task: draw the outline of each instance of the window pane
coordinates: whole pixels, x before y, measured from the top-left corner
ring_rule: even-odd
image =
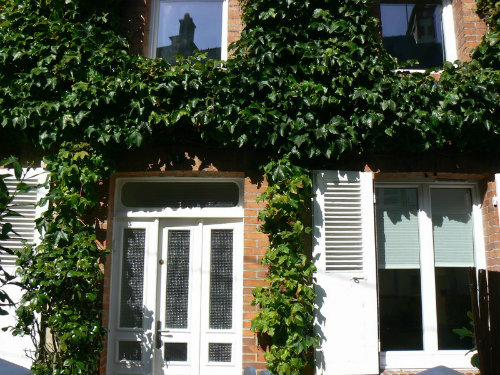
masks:
[[[202,208],[209,207],[236,207],[239,201],[239,188],[235,183],[229,182],[142,182],[128,182],[123,185],[121,197],[123,205],[127,207],[140,208],[187,208],[198,207]]]
[[[418,192],[416,188],[376,188],[376,209],[377,227],[379,295],[381,350],[423,350],[422,316],[420,271],[418,213]]]
[[[209,327],[212,329],[232,329],[232,305],[233,283],[233,230],[211,230],[211,255],[210,278],[210,298]]]
[[[165,58],[172,64],[176,63],[175,55],[179,54],[185,57],[191,56],[197,50],[207,54],[208,58],[213,59],[221,59],[222,23],[222,2],[208,1],[162,1],[160,4],[157,49],[157,57],[161,57]]]
[[[474,266],[474,253],[471,189],[440,189],[431,189],[431,202],[434,240],[435,261],[436,297],[438,328],[438,349],[471,349],[472,343],[471,339],[461,340],[452,330],[463,326],[470,327],[466,314],[471,308],[471,299],[469,290],[468,267]]]
[[[120,311],[120,327],[131,327],[142,328],[143,310],[143,293],[144,271],[145,239],[145,229],[124,229],[123,244],[121,286]]]
[[[231,360],[232,344],[220,343],[209,343],[209,361],[212,362],[231,362]]]
[[[379,269],[380,338],[382,351],[397,350],[423,350],[421,291],[420,269]]]
[[[166,302],[166,328],[188,328],[188,307],[189,285],[189,261],[190,239],[190,232],[187,230],[170,230],[168,233],[167,273]]]
[[[470,328],[469,319],[466,315],[467,311],[471,311],[471,298],[469,289],[468,272],[468,268],[446,267],[437,267],[435,272],[436,282],[436,295],[437,309],[438,331],[438,347],[440,350],[445,349],[471,349],[473,345],[471,338],[461,340],[452,330],[456,328],[466,327]]]
[[[165,361],[172,361],[183,362],[187,361],[187,343],[168,343],[164,344],[164,357]]]
[[[142,361],[141,342],[129,341],[119,341],[118,348],[118,359],[121,360]]]
[[[440,189],[431,189],[431,201],[434,243],[435,257],[435,263],[436,267],[470,267],[474,266],[473,224],[472,217],[472,210],[471,193],[470,189]]]
[[[420,64],[413,67],[422,69],[442,66],[444,53],[443,44],[441,14],[441,5],[432,1],[418,2],[381,2],[380,6],[383,44],[390,54],[403,61],[411,59],[417,60]]]

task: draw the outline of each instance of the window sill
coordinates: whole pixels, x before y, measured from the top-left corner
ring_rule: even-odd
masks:
[[[438,366],[443,366],[455,369],[474,369],[470,362],[473,353],[467,350],[443,350],[435,352],[415,351],[396,351],[380,352],[380,367],[385,370],[388,369],[423,369],[432,368]]]

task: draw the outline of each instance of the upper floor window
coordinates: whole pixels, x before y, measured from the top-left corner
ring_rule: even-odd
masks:
[[[456,51],[451,3],[443,2],[439,0],[394,0],[383,0],[380,4],[380,10],[383,44],[390,54],[402,61],[409,60],[415,60],[419,63],[410,68],[423,69],[442,66],[444,61],[454,61],[456,57]]]
[[[170,63],[175,64],[178,56],[187,57],[194,55],[197,50],[207,54],[208,59],[225,59],[227,55],[227,0],[199,0],[195,1],[185,0],[157,0],[153,7],[153,25],[152,30],[153,36],[150,51],[151,57],[159,57],[166,58]]]

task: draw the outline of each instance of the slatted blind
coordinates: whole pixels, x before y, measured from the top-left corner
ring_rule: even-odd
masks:
[[[352,175],[346,175],[344,179],[324,179],[324,217],[325,239],[325,251],[326,271],[361,271],[363,267],[362,211],[362,195],[360,179]]]
[[[431,191],[431,202],[434,246],[435,256],[435,265],[438,267],[470,267],[474,266],[474,247],[471,190],[467,188],[456,188],[452,189],[434,188]]]
[[[18,192],[12,202],[10,209],[20,214],[22,216],[7,216],[2,224],[7,222],[12,224],[13,232],[9,233],[10,239],[8,240],[0,241],[1,245],[15,251],[22,249],[25,245],[34,243],[36,230],[35,225],[36,211],[35,206],[38,200],[38,192],[36,187],[26,192]],[[3,266],[15,265],[16,256],[2,252],[0,255],[0,264]],[[19,182],[13,177],[8,177],[4,180],[10,194],[14,193]],[[30,186],[37,186],[39,183],[39,176],[24,179],[24,183]]]

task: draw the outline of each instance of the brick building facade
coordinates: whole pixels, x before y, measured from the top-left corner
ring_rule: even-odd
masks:
[[[252,304],[252,291],[255,286],[265,285],[266,270],[260,263],[268,245],[267,237],[257,230],[259,225],[258,214],[265,204],[256,200],[267,184],[248,170],[244,162],[228,167],[218,154],[207,163],[196,162],[187,168],[172,167],[166,163],[160,166],[148,167],[146,162],[131,169],[130,165],[113,177],[110,188],[109,203],[114,201],[114,182],[117,177],[154,177],[152,176],[201,178],[208,177],[236,177],[244,179],[243,252],[243,275],[242,339],[241,362],[243,367],[252,366],[258,369],[265,369],[264,350],[259,344],[257,336],[250,330],[252,320],[257,310]],[[380,163],[375,159],[369,158],[359,161],[354,167],[351,162],[340,165],[340,169],[364,170],[363,165],[367,165],[369,170],[377,171],[375,181],[382,177],[400,179],[410,178],[421,181],[429,180],[466,181],[476,184],[482,201],[482,213],[484,233],[485,255],[488,269],[500,270],[500,231],[496,195],[495,172],[500,171],[500,162],[494,157],[471,161],[461,155],[457,159],[449,160],[437,166],[432,157],[416,166],[409,160],[396,166],[387,161]],[[474,12],[475,4],[473,0],[456,0],[452,5],[457,56],[461,60],[468,60],[470,52],[480,41],[487,29],[486,25]],[[130,41],[131,53],[150,56],[149,50],[151,31],[151,0],[128,0],[123,3],[122,14],[122,26]],[[227,23],[227,44],[239,39],[242,28],[240,3],[236,0],[228,0]],[[112,255],[106,264],[105,275],[104,325],[109,323],[109,315]],[[105,244],[108,248],[112,247],[112,227],[109,220],[113,215],[113,204],[110,205],[107,223],[103,225],[103,230],[107,230],[107,239]],[[407,370],[395,369],[380,370],[387,374],[412,374],[422,370],[412,370],[409,366]],[[107,353],[105,349],[102,356],[101,372],[106,374]],[[461,369],[464,374],[475,373],[470,369]],[[457,160],[465,161],[460,164]]]
[[[236,177],[244,179],[244,217],[243,274],[242,343],[242,367],[253,366],[258,370],[265,369],[264,350],[259,344],[257,337],[250,329],[252,320],[257,310],[252,304],[252,291],[255,286],[265,285],[266,270],[260,263],[268,245],[267,237],[258,231],[258,214],[265,204],[256,200],[266,186],[265,182],[255,178],[242,163],[229,167],[216,167],[219,155],[207,165],[198,162],[187,168],[176,168],[165,165],[153,168],[141,166],[134,169],[128,167],[118,173],[112,180],[108,202],[113,202],[114,186],[115,177],[147,176],[182,177]],[[461,165],[454,160],[443,163],[437,167],[435,161],[420,162],[417,167],[409,160],[396,166],[386,162],[379,163],[374,159],[368,158],[359,162],[353,167],[347,163],[339,169],[363,170],[362,165],[369,165],[368,170],[377,171],[375,180],[382,176],[400,179],[409,177],[423,181],[430,178],[435,180],[440,179],[451,181],[465,181],[477,184],[482,202],[482,211],[487,267],[494,270],[500,270],[500,233],[494,173],[500,170],[500,161],[491,159],[487,162],[483,159],[480,165],[467,161]],[[474,13],[475,5],[474,0],[459,0],[452,3],[457,56],[461,60],[468,60],[470,52],[480,41],[487,29],[485,23]],[[151,0],[129,0],[124,2],[122,10],[122,26],[130,41],[131,53],[149,56],[151,28]],[[238,39],[242,28],[240,3],[236,0],[228,0],[227,40],[228,44]],[[104,325],[108,325],[111,276],[110,256],[105,271]],[[109,219],[113,214],[113,207],[110,203],[108,225],[103,224],[103,229],[107,231],[106,247],[112,248],[112,230]],[[394,369],[385,369],[384,374],[412,374],[422,370],[408,370]],[[107,351],[102,354],[101,372],[106,374]],[[474,373],[471,369],[462,369],[465,374]],[[461,155],[460,160],[468,160]]]

